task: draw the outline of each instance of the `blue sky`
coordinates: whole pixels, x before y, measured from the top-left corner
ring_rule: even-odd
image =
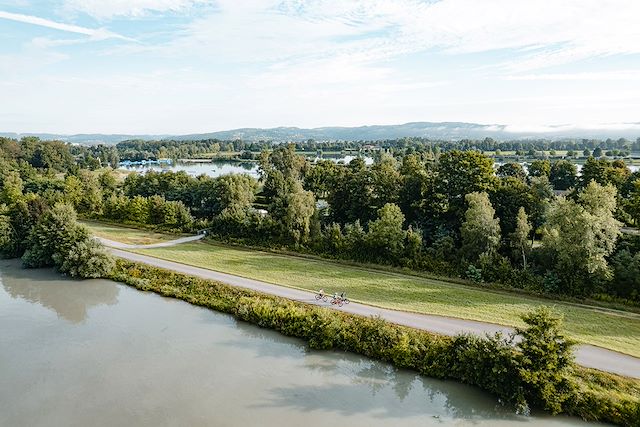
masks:
[[[0,0],[0,131],[74,133],[192,133],[244,127],[301,126],[306,127],[404,123],[411,121],[460,121],[509,125],[512,130],[544,130],[547,125],[600,128],[639,127],[640,99],[640,3],[636,0],[450,0],[430,1],[408,0],[261,0]]]

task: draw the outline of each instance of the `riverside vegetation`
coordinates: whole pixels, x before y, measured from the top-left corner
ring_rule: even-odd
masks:
[[[181,299],[194,304],[231,314],[241,320],[306,340],[311,348],[351,351],[369,357],[390,362],[400,368],[412,369],[424,375],[444,379],[454,379],[480,387],[499,397],[505,403],[515,405],[518,411],[526,413],[532,408],[540,408],[555,413],[567,413],[591,420],[598,420],[629,426],[638,426],[640,418],[640,381],[620,377],[574,366],[571,359],[571,342],[562,333],[560,320],[543,307],[523,316],[526,327],[516,329],[520,340],[514,343],[514,337],[459,335],[451,338],[390,324],[379,318],[365,318],[292,301],[143,265],[119,260],[110,277],[139,289]]]

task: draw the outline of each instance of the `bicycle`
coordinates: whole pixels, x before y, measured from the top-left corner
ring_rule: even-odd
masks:
[[[322,293],[318,293],[315,295],[315,299],[319,301],[322,300],[323,302],[327,302],[328,300],[328,296],[326,294]]]
[[[342,307],[344,303],[343,299],[339,297],[332,297],[331,304],[336,305],[340,307]]]

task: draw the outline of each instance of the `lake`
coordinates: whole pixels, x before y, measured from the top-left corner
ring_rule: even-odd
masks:
[[[512,408],[503,407],[492,397],[474,388],[457,383],[430,379],[355,355],[338,352],[309,350],[302,341],[235,320],[229,316],[104,280],[75,281],[63,279],[51,270],[22,270],[18,261],[0,261],[0,426],[167,426],[188,425],[237,426],[330,426],[585,426],[590,425],[575,418],[538,415],[527,417],[515,415]]]
[[[120,169],[127,171],[133,171],[143,173],[149,171],[184,171],[190,175],[197,176],[202,174],[214,177],[233,173],[238,174],[243,173],[248,174],[256,178],[259,177],[257,162],[237,162],[220,160],[209,162],[180,162],[170,165],[164,164],[138,165],[125,167],[121,165]],[[325,156],[325,160],[330,160],[340,164],[347,164],[356,157],[352,156],[330,157]],[[365,163],[369,165],[373,164],[374,159],[371,157],[363,157]],[[320,158],[313,158],[309,157],[310,162],[320,160]]]

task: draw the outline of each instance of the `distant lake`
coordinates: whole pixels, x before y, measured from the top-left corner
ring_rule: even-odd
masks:
[[[258,179],[258,162],[239,162],[220,160],[215,160],[210,162],[201,162],[185,161],[170,165],[164,164],[160,164],[125,166],[121,166],[120,169],[128,171],[133,171],[141,173],[145,173],[149,171],[183,171],[192,176],[205,175],[213,177],[229,174],[248,174]],[[322,158],[318,157],[308,159],[313,162],[320,160],[330,160],[340,164],[347,164],[357,157],[348,155],[336,157],[325,155]],[[372,157],[363,157],[365,164],[370,165],[375,161]]]

